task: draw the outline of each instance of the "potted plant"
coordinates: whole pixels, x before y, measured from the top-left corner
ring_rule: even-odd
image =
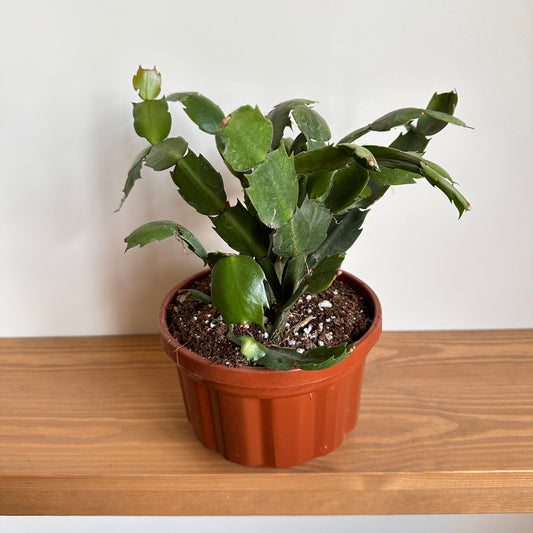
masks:
[[[422,177],[446,195],[461,215],[471,207],[443,168],[423,157],[430,138],[449,124],[466,125],[453,115],[458,100],[455,91],[433,95],[426,108],[404,108],[391,112],[332,143],[330,129],[309,100],[295,99],[276,105],[266,116],[256,107],[244,104],[228,116],[208,98],[195,92],[180,92],[161,97],[161,77],[157,70],[139,68],[132,82],[142,101],[133,104],[134,129],[150,143],[135,159],[126,179],[123,203],[145,165],[159,172],[167,169],[182,198],[200,213],[210,218],[214,230],[236,253],[208,252],[190,230],[173,220],[149,221],[125,238],[128,249],[177,236],[209,268],[177,285],[164,299],[159,315],[161,335],[166,351],[177,364],[187,414],[201,443],[242,464],[285,467],[299,464],[335,449],[356,423],[365,358],[381,333],[381,308],[378,298],[365,283],[340,270],[345,254],[358,237],[370,208],[391,186],[414,183]],[[203,155],[195,153],[181,136],[169,136],[172,122],[168,103],[180,102],[189,118],[205,133],[212,135],[222,159],[230,173],[240,182],[242,197],[228,200],[222,176]],[[346,340],[336,343],[329,327],[339,322],[332,300],[340,289],[364,318],[351,314]],[[389,147],[355,143],[367,133],[387,131],[402,125],[406,128]],[[215,343],[240,358],[237,364],[214,352],[207,358],[200,353],[215,329],[219,332]],[[206,331],[193,334],[198,342],[179,336],[196,331],[195,320]],[[349,328],[360,321],[357,333]],[[287,129],[294,131],[294,138],[286,136]],[[329,319],[321,314],[329,309]]]

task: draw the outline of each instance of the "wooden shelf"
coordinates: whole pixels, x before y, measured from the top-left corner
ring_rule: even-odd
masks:
[[[359,423],[336,452],[298,467],[282,470],[249,468],[230,463],[197,443],[186,418],[175,369],[161,348],[156,335],[101,337],[0,339],[0,514],[87,515],[246,515],[379,514],[533,512],[533,330],[498,330],[467,332],[385,332],[367,362]]]

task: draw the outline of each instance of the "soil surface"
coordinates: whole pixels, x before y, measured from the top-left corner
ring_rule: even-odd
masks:
[[[302,296],[292,308],[286,327],[281,337],[280,346],[293,348],[303,353],[317,346],[332,346],[346,342],[350,343],[359,339],[368,329],[372,320],[370,308],[362,296],[345,283],[336,279],[328,289],[315,295]],[[176,301],[170,304],[167,309],[167,320],[170,333],[182,344],[192,351],[218,363],[233,367],[250,366],[239,347],[227,339],[227,328],[218,312],[209,304],[203,304],[185,295],[179,295]],[[234,326],[235,335],[249,335],[268,346],[268,335],[255,324],[247,324],[243,326]],[[208,276],[190,287],[210,295],[210,277]],[[268,332],[269,323],[265,327]]]

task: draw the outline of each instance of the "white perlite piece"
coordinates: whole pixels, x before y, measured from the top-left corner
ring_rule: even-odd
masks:
[[[318,307],[321,309],[327,308],[331,308],[332,306],[331,302],[327,300],[324,300],[318,303]]]

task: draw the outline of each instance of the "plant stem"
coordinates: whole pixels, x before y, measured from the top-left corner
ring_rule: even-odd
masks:
[[[290,308],[285,310],[282,306],[278,305],[277,311],[270,335],[270,341],[274,344],[278,344],[280,339],[280,335],[286,324],[290,312]]]
[[[271,288],[275,298],[278,302],[281,298],[281,285],[273,263],[269,260],[270,259],[266,257],[261,259],[257,260],[263,271]]]

